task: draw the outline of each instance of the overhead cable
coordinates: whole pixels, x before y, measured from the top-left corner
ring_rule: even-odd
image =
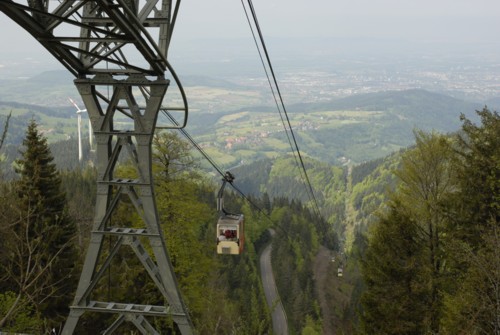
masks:
[[[218,165],[203,149],[189,133],[183,128],[178,127],[179,125],[178,121],[165,109],[161,110],[177,128],[175,128],[183,134],[191,143],[203,156],[212,166],[219,174],[224,180],[226,178],[227,170],[225,173]],[[230,182],[231,187],[236,191],[247,201],[255,208],[261,213],[265,215],[270,220],[271,220],[265,212],[256,204],[242,191],[233,183],[235,182]]]
[[[274,71],[272,65],[263,36],[252,1],[253,0],[247,0],[252,16],[254,24],[258,33],[260,42],[266,58],[267,62],[279,99],[283,113],[285,116],[294,146],[292,146],[292,153],[295,149],[300,162],[299,171],[303,171],[303,177],[308,188],[308,192],[319,217],[321,217],[319,208],[306,168],[301,154],[298,145],[291,123],[286,110],[285,106]],[[246,7],[243,0],[241,0],[243,6],[255,41],[256,41],[255,34],[249,19]],[[263,63],[270,86],[272,87],[265,65]],[[259,45],[256,46],[262,61],[262,56],[260,50]],[[278,109],[281,117],[281,111],[278,105]],[[287,128],[284,123],[285,132],[287,132]],[[272,90],[273,95],[274,97],[274,90]]]
[[[285,134],[288,140],[290,146],[292,150],[292,153],[297,165],[299,165],[298,159],[293,146],[291,138],[287,129],[286,122],[284,118],[277,98],[267,68],[258,42],[247,10],[243,0],[241,0],[247,21],[249,25],[258,54],[265,74],[277,109],[282,123],[285,130]],[[299,169],[301,176],[302,178],[302,171]]]

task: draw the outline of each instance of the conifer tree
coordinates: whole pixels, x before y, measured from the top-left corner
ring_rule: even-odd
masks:
[[[486,107],[482,110],[477,112],[481,120],[481,124],[477,125],[462,115],[463,126],[462,131],[458,138],[459,147],[457,151],[459,158],[457,163],[459,176],[460,191],[453,203],[461,203],[457,206],[453,229],[457,237],[466,241],[474,247],[481,243],[482,228],[487,227],[490,220],[500,222],[500,167],[500,122],[500,115],[496,112],[492,112]]]
[[[76,261],[76,252],[74,245],[75,225],[67,213],[65,193],[61,191],[61,180],[46,140],[38,131],[36,122],[32,120],[28,126],[21,153],[21,158],[16,161],[17,165],[16,171],[20,178],[14,185],[14,189],[17,194],[17,201],[13,204],[17,213],[17,221],[6,224],[11,228],[10,234],[12,238],[9,242],[12,249],[12,257],[5,270],[11,274],[12,290],[21,294],[35,306],[37,310],[47,321],[47,327],[56,327],[62,318],[66,316],[71,297],[75,287],[73,271]]]
[[[390,204],[388,210],[372,228],[368,246],[362,265],[362,272],[366,287],[361,299],[363,310],[361,317],[362,334],[424,334],[426,328],[425,323],[429,290],[426,283],[430,279],[423,270],[425,266],[424,251],[418,237],[418,228],[413,219],[404,212],[399,210],[401,203],[397,199]]]
[[[365,330],[369,335],[374,322],[381,326],[376,333],[421,334],[428,332],[439,333],[443,301],[443,291],[447,289],[446,283],[450,280],[448,266],[446,265],[447,247],[445,242],[449,217],[443,207],[450,202],[450,197],[456,190],[456,181],[451,164],[452,152],[447,138],[441,135],[416,132],[416,147],[403,155],[400,168],[396,173],[400,182],[389,203],[389,213],[376,224],[375,233],[371,235],[363,275],[367,285],[367,289],[364,295],[364,313]],[[407,287],[408,291],[391,289],[386,284],[392,281],[399,282],[408,274]],[[407,329],[394,332],[396,324],[386,327],[393,319],[400,326],[404,326],[405,315],[409,313],[415,319],[407,324]],[[409,304],[405,304],[405,298],[413,295],[418,290],[420,299],[412,299]],[[386,312],[397,307],[400,316]],[[392,303],[383,304],[387,297],[392,297]],[[384,260],[387,264],[379,264],[378,259]]]
[[[458,274],[455,279],[456,291],[446,295],[446,302],[444,320],[444,334],[500,334],[500,255],[498,246],[500,245],[500,147],[500,115],[486,108],[477,112],[481,120],[481,124],[477,125],[464,117],[462,131],[459,137],[458,156],[456,164],[459,177],[459,187],[452,202],[450,213],[453,219],[449,230],[454,239],[455,252],[454,259]]]

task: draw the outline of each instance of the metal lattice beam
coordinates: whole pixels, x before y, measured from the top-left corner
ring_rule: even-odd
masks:
[[[63,0],[59,1],[39,0],[1,0],[0,10],[26,30],[36,39],[75,76],[75,84],[89,114],[97,144],[97,192],[94,221],[90,241],[74,301],[62,334],[73,334],[83,313],[106,313],[116,314],[115,321],[104,330],[106,334],[111,334],[124,322],[130,322],[143,334],[159,333],[145,317],[171,317],[183,334],[194,334],[193,326],[179,290],[160,225],[154,193],[151,163],[152,150],[151,145],[159,112],[169,84],[165,77],[167,71],[177,80],[167,60],[167,53],[180,0]],[[130,248],[163,297],[166,303],[162,305],[151,305],[128,302],[92,301],[95,289],[112,263],[113,259],[122,248]],[[113,219],[118,206],[129,205],[137,212],[143,227],[115,226]],[[118,178],[115,169],[123,148],[136,168],[137,179]],[[106,238],[115,240],[108,251],[102,251]],[[186,118],[184,124],[187,119],[187,103],[182,91]]]

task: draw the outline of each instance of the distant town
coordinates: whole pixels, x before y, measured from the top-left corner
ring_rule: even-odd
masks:
[[[378,51],[366,46],[353,48],[349,52],[349,46],[324,43],[301,49],[286,45],[271,54],[271,58],[280,88],[286,104],[322,102],[357,94],[419,88],[465,100],[484,104],[500,95],[500,48],[497,43],[453,46],[442,46],[437,44],[405,45],[383,44]],[[196,80],[189,80],[189,101],[192,108],[210,112],[236,109],[240,106],[270,105],[274,107],[275,102],[270,92],[266,76],[255,50],[221,44],[214,44],[213,49],[197,52],[196,45],[190,45],[190,49],[176,49],[171,55],[172,63],[180,78],[203,77],[226,81],[229,86],[233,83],[235,87],[223,87],[232,91],[229,96],[226,91],[220,95],[201,91],[194,87],[207,87],[215,83],[196,84]],[[66,70],[49,55],[36,57],[31,54],[15,55],[0,52],[0,100],[5,100],[5,95],[1,87],[5,80],[33,78],[46,70]],[[50,102],[67,104],[67,92],[62,92],[62,98],[53,97]],[[76,89],[69,83],[68,90],[76,93]]]
[[[355,64],[349,64],[345,67],[333,71],[305,70],[294,72],[290,71],[283,74],[280,78],[280,86],[288,103],[329,101],[336,98],[365,93],[369,93],[390,90],[400,90],[420,88],[449,95],[453,97],[476,102],[484,102],[490,99],[500,97],[500,56],[495,59],[477,59],[475,64],[470,64],[467,59],[454,61],[450,63],[437,59],[405,64],[394,64],[388,63],[370,64],[369,60]],[[265,78],[256,78],[249,82],[247,78],[242,78],[237,83],[241,85],[252,85],[263,87],[268,84]]]

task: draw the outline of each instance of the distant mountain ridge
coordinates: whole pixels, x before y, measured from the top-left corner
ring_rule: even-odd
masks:
[[[478,121],[476,110],[482,110],[484,105],[465,101],[441,94],[419,89],[397,91],[386,91],[374,93],[355,95],[325,103],[293,105],[288,109],[291,113],[322,113],[321,115],[333,115],[337,112],[342,111],[341,126],[325,127],[320,127],[306,134],[301,143],[301,149],[314,158],[324,160],[330,158],[330,162],[335,162],[332,158],[352,161],[358,163],[382,157],[414,143],[413,131],[417,129],[445,133],[451,133],[459,130],[462,124],[460,117],[461,113],[474,122]],[[361,112],[374,112],[364,117],[358,117]],[[494,106],[489,109],[496,110]]]
[[[54,116],[64,118],[74,117],[74,110],[75,110],[73,106],[64,108],[58,107],[51,107],[43,106],[32,104],[13,101],[0,101],[0,109],[17,109],[30,110],[34,114],[40,113],[49,116]]]
[[[483,104],[461,100],[444,94],[418,89],[408,90],[385,91],[355,95],[326,102],[295,104],[286,106],[290,116],[299,127],[295,128],[300,150],[309,157],[335,164],[348,162],[359,163],[382,157],[414,143],[413,130],[417,129],[447,133],[456,131],[461,127],[460,114],[474,121],[478,120],[475,111],[484,108]],[[228,166],[234,166],[243,159],[248,162],[264,157],[275,157],[290,151],[283,133],[276,129],[266,129],[264,124],[276,126],[279,121],[261,121],[265,118],[271,120],[276,113],[275,106],[251,105],[241,104],[236,100],[231,103],[242,108],[207,111],[208,102],[190,115],[187,131],[215,151],[216,156],[223,158]],[[73,137],[76,133],[74,109],[68,101],[68,96],[78,99],[66,71],[50,71],[39,75],[29,80],[0,81],[0,115],[14,110],[10,131],[19,133],[8,136],[7,142],[16,145],[22,137],[27,119],[33,116],[49,129],[61,130],[48,134],[68,135]],[[253,92],[258,89],[233,85],[230,81],[202,76],[186,76],[182,82],[187,88],[197,86],[198,103],[203,96],[205,86],[208,98],[217,103],[232,96],[238,89]],[[244,140],[231,148],[227,148],[227,138],[236,138]],[[230,119],[234,113],[237,124],[219,121]],[[16,110],[29,112],[22,116],[16,116]],[[492,110],[497,110],[497,105],[487,106]],[[305,120],[309,123],[302,127],[301,120]],[[268,133],[264,138],[260,133]]]
[[[292,105],[289,109],[292,113],[311,108],[310,111],[333,110],[348,110],[381,111],[391,113],[401,118],[405,118],[413,123],[417,127],[421,129],[429,130],[433,129],[441,131],[455,131],[460,125],[459,115],[463,114],[467,117],[473,119],[476,117],[475,111],[483,108],[485,106],[478,103],[469,102],[451,97],[447,95],[428,91],[421,89],[407,89],[409,90],[387,91],[354,95],[324,103]]]

